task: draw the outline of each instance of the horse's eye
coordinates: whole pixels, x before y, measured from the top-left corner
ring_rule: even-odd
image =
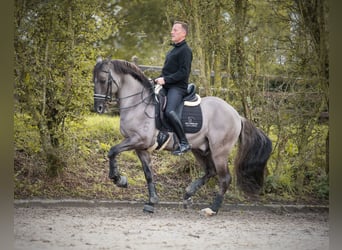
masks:
[[[105,84],[106,83],[106,79],[101,79],[98,81],[102,84]]]

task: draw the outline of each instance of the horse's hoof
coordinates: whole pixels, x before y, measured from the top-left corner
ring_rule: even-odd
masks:
[[[150,202],[151,204],[155,204],[159,203],[159,197],[157,196],[152,197],[150,198]]]
[[[113,181],[116,186],[123,188],[127,188],[128,186],[127,177],[123,176],[122,177],[121,175],[119,180],[115,182],[116,181]]]
[[[201,212],[203,214],[206,216],[212,216],[218,214],[215,212],[210,208],[204,208],[206,209],[202,209]]]
[[[154,213],[154,206],[150,204],[145,204],[143,210],[143,212],[150,213]]]
[[[183,200],[183,208],[186,209],[191,208],[191,207],[193,203],[192,202],[192,198],[190,197],[187,199]]]

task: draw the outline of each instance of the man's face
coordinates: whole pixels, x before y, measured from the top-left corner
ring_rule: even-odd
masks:
[[[182,25],[177,23],[178,24],[174,24],[171,31],[171,38],[172,42],[177,43],[178,43],[184,40],[186,35],[186,33],[184,29],[183,30]]]

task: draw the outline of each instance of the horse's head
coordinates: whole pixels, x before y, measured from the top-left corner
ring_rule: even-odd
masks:
[[[118,90],[118,85],[117,80],[114,79],[113,71],[111,67],[111,60],[102,60],[102,58],[98,58],[93,72],[94,92],[94,110],[98,113],[104,113],[106,108],[106,102],[111,101]]]
[[[138,66],[123,60],[103,60],[99,57],[93,71],[94,93],[94,108],[96,112],[103,113],[107,102],[112,101],[114,96],[117,102],[121,105],[121,101],[125,102],[126,106],[121,108],[125,109],[134,107],[140,104],[150,103],[152,101],[154,93],[154,86],[150,80],[145,76]]]

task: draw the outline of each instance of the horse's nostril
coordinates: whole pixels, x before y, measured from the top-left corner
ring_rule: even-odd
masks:
[[[97,108],[96,112],[97,110],[97,113],[102,113],[103,111],[103,105],[98,105]]]

